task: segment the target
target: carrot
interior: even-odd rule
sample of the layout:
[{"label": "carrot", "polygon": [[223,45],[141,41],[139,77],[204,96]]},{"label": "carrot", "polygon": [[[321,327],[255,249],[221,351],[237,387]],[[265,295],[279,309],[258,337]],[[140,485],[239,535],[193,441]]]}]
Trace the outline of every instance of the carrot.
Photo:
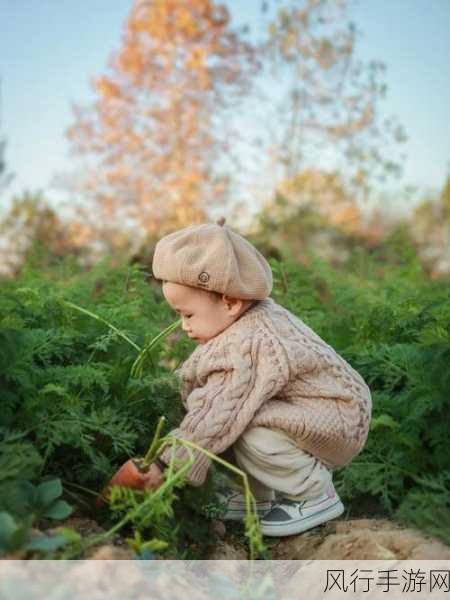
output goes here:
[{"label": "carrot", "polygon": [[97,507],[101,507],[108,497],[111,486],[116,485],[140,490],[144,489],[145,481],[145,477],[149,469],[151,464],[154,459],[161,444],[159,442],[160,434],[165,418],[161,417],[158,423],[155,434],[149,449],[145,457],[139,457],[131,458],[120,467],[109,482],[103,489],[96,502]]},{"label": "carrot", "polygon": [[111,486],[116,485],[136,489],[144,489],[145,475],[148,471],[150,465],[143,465],[143,458],[133,458],[124,463],[111,479],[102,491],[96,502],[97,506],[100,507],[108,496]]},{"label": "carrot", "polygon": [[143,459],[130,459],[126,462],[121,467],[112,478],[109,484],[110,486],[114,485],[118,485],[135,489],[142,489],[145,481],[145,475],[149,469],[149,465],[142,465]]}]

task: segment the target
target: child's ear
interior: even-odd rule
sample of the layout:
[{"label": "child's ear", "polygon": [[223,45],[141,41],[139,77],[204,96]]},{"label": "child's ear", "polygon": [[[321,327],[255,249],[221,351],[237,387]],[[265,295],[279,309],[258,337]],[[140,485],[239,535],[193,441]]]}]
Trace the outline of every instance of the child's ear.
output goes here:
[{"label": "child's ear", "polygon": [[235,298],[230,297],[223,294],[223,300],[226,304],[228,309],[232,309],[234,314],[238,314],[241,309],[243,305],[243,300]]}]

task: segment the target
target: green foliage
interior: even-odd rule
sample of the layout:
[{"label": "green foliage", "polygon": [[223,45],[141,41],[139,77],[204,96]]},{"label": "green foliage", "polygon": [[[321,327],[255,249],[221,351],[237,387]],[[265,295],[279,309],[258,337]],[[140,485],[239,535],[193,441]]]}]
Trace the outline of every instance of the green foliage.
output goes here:
[{"label": "green foliage", "polygon": [[[165,558],[202,559],[209,548],[215,541],[211,531],[210,517],[222,512],[223,505],[216,506],[211,504],[211,499],[216,499],[230,483],[223,480],[224,474],[219,468],[241,477],[247,504],[247,510],[245,522],[245,535],[248,540],[250,559],[267,554],[267,547],[263,544],[261,531],[256,512],[256,504],[248,483],[245,473],[232,464],[187,440],[180,441],[170,436],[160,439],[159,434],[163,418],[159,423],[145,461],[153,456],[152,450],[167,443],[173,444],[172,448],[180,444],[185,446],[190,454],[193,449],[206,453],[213,462],[207,478],[201,489],[184,488],[186,481],[185,475],[192,465],[194,455],[174,472],[172,461],[164,473],[164,482],[155,490],[138,491],[123,487],[113,486],[109,494],[109,501],[114,517],[120,521],[102,536],[104,538],[126,525],[133,527],[133,537],[126,540],[140,557],[156,550],[164,551]],[[181,494],[174,493],[176,488],[181,488]]]},{"label": "green foliage", "polygon": [[[0,419],[0,484],[14,494],[19,482],[34,483],[49,475],[60,478],[65,484],[98,490],[113,472],[129,456],[142,454],[159,415],[166,415],[167,432],[182,420],[181,407],[177,399],[178,383],[172,368],[181,361],[180,348],[186,348],[185,339],[179,343],[181,332],[172,334],[171,345],[152,347],[142,378],[130,377],[130,369],[139,354],[126,341],[101,322],[72,309],[65,302],[72,302],[94,312],[129,336],[138,347],[145,348],[148,341],[174,320],[159,290],[150,287],[139,267],[126,266],[110,269],[103,263],[88,273],[79,272],[68,259],[55,270],[37,272],[25,268],[19,280],[3,282],[0,300],[0,383],[2,390],[2,413]],[[78,488],[70,487],[72,498],[82,496]]]},{"label": "green foliage", "polygon": [[13,516],[6,512],[0,512],[0,553],[7,553],[19,551],[24,552],[42,553],[44,557],[50,558],[53,552],[61,548],[68,542],[68,538],[64,533],[50,536],[33,533],[31,527],[32,523],[32,519],[26,517],[17,522]]},{"label": "green foliage", "polygon": [[64,501],[59,499],[62,493],[62,488],[61,481],[57,479],[42,481],[39,485],[35,486],[27,480],[14,479],[14,482],[6,480],[0,483],[0,510],[7,511],[21,517],[32,516],[37,519],[45,518],[56,519],[65,519],[72,511],[71,507]]},{"label": "green foliage", "polygon": [[[3,395],[0,422],[0,533],[3,552],[31,544],[30,528],[44,518],[61,518],[68,505],[46,482],[60,479],[70,503],[92,515],[92,499],[116,469],[130,456],[144,456],[160,415],[167,417],[162,436],[178,425],[183,415],[175,369],[195,347],[177,328],[157,344],[150,343],[177,318],[163,299],[159,286],[149,281],[140,266],[99,264],[88,272],[82,272],[69,257],[55,267],[37,270],[26,266],[18,280],[3,282],[0,298],[0,383]],[[351,510],[356,510],[364,499],[371,498],[384,514],[450,541],[448,514],[450,449],[448,442],[450,403],[450,305],[449,282],[427,279],[404,232],[399,230],[376,252],[355,247],[343,269],[336,269],[309,251],[305,264],[270,258],[274,279],[273,298],[304,320],[361,373],[373,391],[373,417],[366,447],[352,462],[335,473],[337,488]],[[216,494],[222,484],[218,471],[213,468],[203,487],[172,487],[146,514],[137,512],[134,521],[128,521],[123,532],[139,558],[157,553],[172,558],[202,558],[214,540],[210,526],[211,518],[218,518]],[[95,512],[95,519],[107,529],[129,512],[137,495],[118,497],[114,511]]]},{"label": "green foliage", "polygon": [[214,540],[211,535],[210,523],[202,510],[202,497],[211,498],[211,493],[215,486],[213,477],[209,477],[207,484],[200,490],[193,490],[188,487],[182,487],[183,481],[177,486],[168,485],[163,494],[136,491],[131,489],[115,487],[112,492],[110,506],[115,519],[127,519],[132,531],[132,537],[127,538],[129,545],[139,554],[146,550],[157,551],[164,557],[170,559],[201,559]]},{"label": "green foliage", "polygon": [[60,499],[62,492],[62,485],[59,479],[46,480],[35,486],[29,481],[17,479],[5,479],[0,484],[0,552],[29,551],[51,552],[63,546],[68,541],[64,535],[49,536],[45,535],[38,535],[32,530],[32,526],[45,518],[55,520],[62,520],[71,514],[72,510],[68,503]]},{"label": "green foliage", "polygon": [[[129,335],[140,346],[144,346],[148,336],[158,334],[164,322],[170,321],[169,311],[145,282],[138,268],[126,267],[104,274],[104,265],[95,270],[63,281],[40,277],[31,271],[19,281],[5,283],[0,301],[0,376],[4,397],[1,425],[6,435],[22,436],[20,443],[41,459],[40,469],[34,468],[34,475],[50,470],[64,479],[97,485],[112,471],[113,465],[132,452],[143,449],[157,415],[165,413],[171,428],[179,417],[176,396],[176,380],[171,369],[159,365],[157,370],[147,369],[143,379],[130,378],[129,371],[137,353],[122,339],[110,331],[107,326],[73,310],[63,303],[66,299],[91,309]],[[152,352],[155,359],[171,359],[171,353],[156,347]],[[16,462],[15,449],[11,448],[11,460]],[[167,415],[166,405],[171,405]],[[24,463],[30,468],[29,459]],[[176,355],[176,343],[172,349]]]}]

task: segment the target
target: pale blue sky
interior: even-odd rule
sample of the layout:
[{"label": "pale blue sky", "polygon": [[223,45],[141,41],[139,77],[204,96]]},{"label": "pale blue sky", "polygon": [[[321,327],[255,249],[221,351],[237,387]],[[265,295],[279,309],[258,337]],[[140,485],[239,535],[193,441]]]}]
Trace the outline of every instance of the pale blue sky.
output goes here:
[{"label": "pale blue sky", "polygon": [[[89,79],[103,73],[110,53],[119,47],[123,22],[132,4],[131,0],[0,0],[0,75],[2,82],[2,97],[0,135],[7,136],[6,158],[9,169],[15,173],[15,179],[1,200],[3,207],[13,195],[26,190],[45,190],[49,198],[57,198],[58,191],[48,188],[55,173],[72,170],[64,131],[73,121],[70,102],[82,102],[89,98]],[[385,116],[396,115],[405,127],[409,138],[405,151],[408,155],[402,184],[441,188],[450,169],[450,0],[359,0],[350,15],[362,35],[356,47],[357,56],[363,60],[377,59],[386,62],[387,97],[383,102]],[[259,15],[260,0],[227,0],[234,18],[239,22],[250,22]]]}]

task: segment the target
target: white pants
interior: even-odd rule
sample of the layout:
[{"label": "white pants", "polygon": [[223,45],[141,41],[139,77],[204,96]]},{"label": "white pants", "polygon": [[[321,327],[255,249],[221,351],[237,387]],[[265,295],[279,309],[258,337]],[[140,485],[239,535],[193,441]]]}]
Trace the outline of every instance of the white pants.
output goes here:
[{"label": "white pants", "polygon": [[[261,427],[251,427],[246,430],[222,456],[247,473],[250,487],[253,494],[257,500],[272,500],[278,497],[285,497],[293,500],[314,499],[323,495],[332,479],[332,473],[320,460],[298,447],[293,439],[280,429]],[[239,476],[236,481],[230,485],[237,489],[242,489]]]}]

